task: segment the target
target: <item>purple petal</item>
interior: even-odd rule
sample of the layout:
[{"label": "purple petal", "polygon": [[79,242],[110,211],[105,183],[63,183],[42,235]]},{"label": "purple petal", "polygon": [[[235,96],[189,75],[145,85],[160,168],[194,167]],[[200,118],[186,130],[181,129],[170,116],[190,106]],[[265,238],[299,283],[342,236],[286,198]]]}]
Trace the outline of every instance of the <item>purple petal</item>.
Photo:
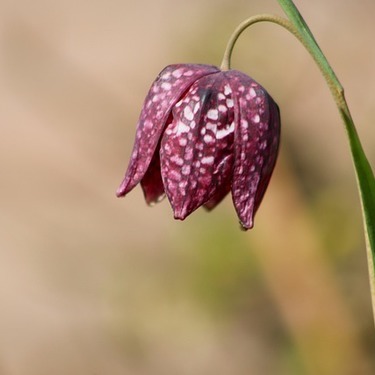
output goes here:
[{"label": "purple petal", "polygon": [[220,181],[218,184],[217,189],[215,193],[204,205],[205,208],[210,211],[216,207],[226,196],[230,192],[231,188],[231,182],[233,171],[234,154],[231,154],[222,160],[220,167],[218,170],[217,177]]},{"label": "purple petal", "polygon": [[235,156],[232,187],[232,195],[235,207],[241,223],[245,230],[253,227],[254,215],[261,202],[273,171],[277,156],[280,134],[280,120],[278,107],[266,91],[259,84],[243,73],[236,71],[229,71],[225,73],[230,81],[235,102],[236,125],[234,143],[234,152]]},{"label": "purple petal", "polygon": [[160,138],[170,114],[171,109],[189,87],[198,79],[203,76],[217,72],[218,68],[207,65],[178,64],[168,66],[160,73],[152,85],[145,100],[137,126],[135,143],[133,149],[130,162],[123,181],[117,191],[117,196],[124,196],[140,182],[147,170],[158,145]]},{"label": "purple petal", "polygon": [[160,157],[158,152],[156,152],[153,157],[149,166],[144,176],[141,181],[141,186],[144,193],[144,196],[147,204],[152,205],[160,201],[164,198],[165,194],[163,182],[161,177],[160,164]]},{"label": "purple petal", "polygon": [[172,110],[173,122],[168,125],[162,138],[161,147],[161,166],[162,176],[166,193],[173,209],[175,218],[183,219],[200,206],[214,197],[220,196],[230,180],[233,163],[234,105],[233,100],[229,93],[227,84],[222,72],[201,78],[195,82],[180,102]]}]

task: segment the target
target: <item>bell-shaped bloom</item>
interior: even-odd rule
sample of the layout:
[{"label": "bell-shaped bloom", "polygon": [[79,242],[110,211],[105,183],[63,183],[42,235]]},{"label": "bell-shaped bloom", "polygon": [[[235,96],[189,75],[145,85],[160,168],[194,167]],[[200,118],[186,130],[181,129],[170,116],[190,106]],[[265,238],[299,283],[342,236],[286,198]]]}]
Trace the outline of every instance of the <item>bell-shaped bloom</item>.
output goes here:
[{"label": "bell-shaped bloom", "polygon": [[277,157],[280,134],[280,119],[278,106],[262,86],[248,76],[236,70],[221,71],[218,67],[206,65],[178,64],[168,66],[160,73],[152,85],[144,103],[137,127],[135,142],[130,162],[123,181],[117,191],[117,196],[124,196],[140,182],[147,203],[152,204],[159,201],[166,194],[174,212],[174,218],[182,220],[202,205],[208,209],[213,209],[230,191],[241,224],[245,230],[252,227],[255,213],[260,204],[270,179]]}]

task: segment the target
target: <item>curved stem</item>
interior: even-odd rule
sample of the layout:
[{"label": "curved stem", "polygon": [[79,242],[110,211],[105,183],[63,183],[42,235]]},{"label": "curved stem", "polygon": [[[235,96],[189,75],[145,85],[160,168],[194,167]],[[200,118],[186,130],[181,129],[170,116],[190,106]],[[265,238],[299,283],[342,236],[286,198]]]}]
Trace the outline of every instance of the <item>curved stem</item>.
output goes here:
[{"label": "curved stem", "polygon": [[[304,46],[313,58],[320,69],[333,95],[337,105],[341,108],[345,107],[343,97],[343,88],[332,69],[313,38],[313,44],[303,36],[295,25],[289,20],[280,16],[269,14],[260,14],[251,17],[241,23],[235,30],[228,41],[221,65],[221,70],[229,70],[231,67],[231,59],[234,46],[239,37],[246,29],[254,24],[261,22],[269,22],[274,23],[284,28],[296,37]],[[350,116],[349,110],[345,112]],[[317,53],[316,47],[320,53]]]},{"label": "curved stem", "polygon": [[335,99],[340,114],[346,129],[355,170],[362,211],[366,244],[368,266],[374,321],[375,319],[375,180],[373,172],[363,149],[359,138],[344,95],[344,91],[341,85],[327,60],[317,43],[307,24],[292,0],[278,0],[280,5],[303,40],[303,43],[307,48],[320,67]]},{"label": "curved stem", "polygon": [[254,24],[261,22],[272,22],[277,24],[285,28],[292,33],[298,37],[298,32],[288,20],[279,16],[274,15],[270,14],[260,14],[251,17],[240,23],[231,36],[227,44],[221,66],[221,70],[229,70],[231,65],[231,58],[234,46],[239,37],[246,29]]},{"label": "curved stem", "polygon": [[337,106],[345,127],[348,138],[356,175],[363,217],[367,254],[373,311],[375,320],[375,180],[373,172],[362,147],[357,131],[344,95],[344,90],[342,86],[316,41],[308,26],[294,4],[292,0],[278,0],[289,19],[270,14],[262,14],[251,17],[240,24],[231,36],[226,48],[221,66],[222,71],[230,69],[232,52],[236,41],[244,30],[254,24],[260,22],[272,22],[284,28],[295,36],[304,46],[310,54],[320,69],[326,81]]}]

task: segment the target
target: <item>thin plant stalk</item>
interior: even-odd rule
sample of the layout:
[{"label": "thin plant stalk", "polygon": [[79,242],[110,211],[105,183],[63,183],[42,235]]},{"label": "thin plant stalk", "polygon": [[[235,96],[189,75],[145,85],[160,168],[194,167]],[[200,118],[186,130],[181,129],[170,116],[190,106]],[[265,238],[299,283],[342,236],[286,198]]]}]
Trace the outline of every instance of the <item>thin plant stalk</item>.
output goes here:
[{"label": "thin plant stalk", "polygon": [[356,174],[358,190],[361,204],[365,235],[371,294],[374,322],[375,320],[375,180],[373,172],[362,147],[355,125],[345,98],[344,91],[342,86],[316,41],[308,26],[292,0],[277,0],[284,11],[298,36],[304,45],[317,63],[331,91],[344,124],[348,138],[353,162]]},{"label": "thin plant stalk", "polygon": [[294,4],[292,0],[278,0],[278,1],[289,19],[274,15],[268,14],[262,14],[254,16],[246,20],[239,25],[232,35],[227,45],[221,66],[224,71],[230,69],[231,56],[235,44],[238,38],[245,29],[254,24],[260,22],[272,22],[286,29],[294,35],[304,46],[310,54],[320,69],[327,83],[338,109],[344,124],[348,138],[356,175],[363,217],[366,245],[373,312],[375,321],[375,181],[373,172],[362,147],[357,131],[344,95],[344,89],[317,43],[309,28]]}]

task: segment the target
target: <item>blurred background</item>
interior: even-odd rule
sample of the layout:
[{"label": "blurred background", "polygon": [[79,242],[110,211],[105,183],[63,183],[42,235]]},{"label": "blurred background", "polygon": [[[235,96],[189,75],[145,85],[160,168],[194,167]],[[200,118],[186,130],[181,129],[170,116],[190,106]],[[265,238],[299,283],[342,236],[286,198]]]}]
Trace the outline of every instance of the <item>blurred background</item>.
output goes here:
[{"label": "blurred background", "polygon": [[[230,196],[210,214],[200,209],[183,222],[174,221],[167,199],[152,209],[146,206],[139,186],[121,201],[115,197],[115,191],[122,178],[131,152],[137,119],[150,84],[165,65],[181,62],[220,64],[225,45],[232,31],[245,17],[264,12],[283,14],[275,0],[176,0],[145,1],[1,0],[0,29],[0,375],[130,374],[134,375],[321,374],[375,374],[375,339],[358,194],[345,132],[329,91],[311,58],[292,36],[274,24],[258,24],[243,34],[234,50],[233,67],[247,73],[265,86],[280,106],[283,121],[281,151],[276,169],[252,230],[241,233]],[[375,6],[374,0],[297,0],[297,4],[346,89],[346,95],[371,165],[375,166],[374,100],[375,84],[375,50],[373,46]]]}]

